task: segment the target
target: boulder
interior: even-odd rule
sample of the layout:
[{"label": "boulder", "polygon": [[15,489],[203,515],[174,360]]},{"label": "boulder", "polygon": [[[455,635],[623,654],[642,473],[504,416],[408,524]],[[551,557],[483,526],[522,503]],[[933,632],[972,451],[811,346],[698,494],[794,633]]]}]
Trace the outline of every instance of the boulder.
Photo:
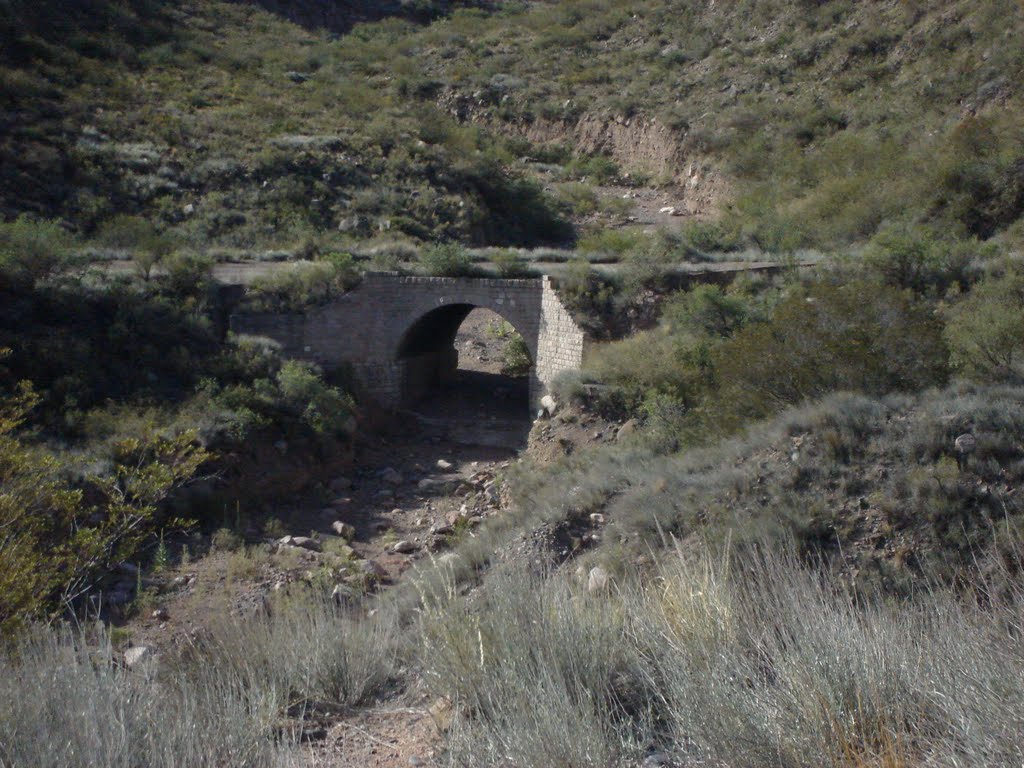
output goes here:
[{"label": "boulder", "polygon": [[591,569],[589,573],[588,580],[587,589],[589,593],[594,594],[607,591],[609,584],[609,575],[604,569],[598,566]]},{"label": "boulder", "polygon": [[301,548],[313,552],[320,552],[322,548],[320,542],[312,538],[303,536],[285,536],[278,540],[278,545],[280,546]]},{"label": "boulder", "polygon": [[624,440],[634,435],[637,431],[638,426],[635,419],[630,419],[618,428],[616,435],[616,440]]},{"label": "boulder", "polygon": [[395,543],[391,549],[394,553],[403,554],[410,554],[415,552],[419,549],[419,545],[412,541],[406,540],[402,540]]},{"label": "boulder", "polygon": [[391,485],[399,485],[403,483],[404,479],[401,473],[391,467],[389,467],[381,471],[380,478],[382,481]]},{"label": "boulder", "polygon": [[151,651],[147,646],[135,646],[125,650],[123,656],[123,660],[126,667],[131,668],[138,666],[153,655]]},{"label": "boulder", "polygon": [[540,401],[542,415],[548,417],[553,416],[557,410],[558,405],[554,398],[550,395],[544,395]]},{"label": "boulder", "polygon": [[340,521],[334,521],[330,527],[333,532],[347,541],[350,541],[354,539],[356,535],[356,530],[351,524]]},{"label": "boulder", "polygon": [[371,559],[361,561],[358,565],[359,570],[365,575],[377,580],[386,578],[388,574],[385,568],[376,561]]}]

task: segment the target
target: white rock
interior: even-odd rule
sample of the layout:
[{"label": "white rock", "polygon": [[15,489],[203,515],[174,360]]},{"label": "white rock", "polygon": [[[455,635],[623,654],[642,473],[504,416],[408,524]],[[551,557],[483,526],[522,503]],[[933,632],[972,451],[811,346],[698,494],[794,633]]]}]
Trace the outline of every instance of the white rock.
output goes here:
[{"label": "white rock", "polygon": [[550,395],[544,395],[541,399],[540,403],[541,405],[541,409],[546,416],[552,416],[556,412],[558,405],[554,398]]},{"label": "white rock", "polygon": [[125,666],[129,668],[133,668],[141,663],[146,659],[151,656],[151,650],[146,646],[135,646],[125,650],[123,658]]},{"label": "white rock", "polygon": [[606,591],[609,585],[609,575],[604,569],[598,566],[591,569],[589,573],[587,589],[589,593],[593,594]]},{"label": "white rock", "polygon": [[414,542],[407,540],[400,540],[392,548],[393,552],[401,554],[409,554],[419,550],[419,545]]},{"label": "white rock", "polygon": [[332,531],[347,541],[350,541],[355,538],[356,532],[355,528],[350,524],[340,521],[336,521],[331,524]]}]

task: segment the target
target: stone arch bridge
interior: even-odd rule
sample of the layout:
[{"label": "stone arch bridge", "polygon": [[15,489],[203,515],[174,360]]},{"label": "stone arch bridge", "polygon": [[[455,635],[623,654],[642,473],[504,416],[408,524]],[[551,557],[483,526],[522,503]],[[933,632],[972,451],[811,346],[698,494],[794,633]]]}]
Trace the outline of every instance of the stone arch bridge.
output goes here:
[{"label": "stone arch bridge", "polygon": [[535,409],[557,373],[581,367],[585,337],[560,300],[548,276],[531,279],[459,278],[405,276],[389,273],[368,273],[358,287],[323,306],[302,314],[236,314],[230,320],[235,333],[269,337],[281,344],[284,355],[316,362],[328,371],[348,367],[367,394],[386,407],[396,408],[412,404],[436,383],[452,377],[459,364],[454,342],[460,325],[473,308],[486,308],[502,316],[523,338],[531,355],[530,390],[531,407]]}]

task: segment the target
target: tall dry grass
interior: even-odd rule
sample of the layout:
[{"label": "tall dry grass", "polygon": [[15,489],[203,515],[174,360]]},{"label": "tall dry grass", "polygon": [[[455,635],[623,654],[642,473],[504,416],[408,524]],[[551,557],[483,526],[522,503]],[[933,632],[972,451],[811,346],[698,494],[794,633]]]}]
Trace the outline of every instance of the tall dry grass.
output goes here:
[{"label": "tall dry grass", "polygon": [[1024,758],[1024,647],[1024,596],[1017,590],[994,604],[946,592],[926,593],[913,603],[858,602],[837,578],[812,571],[784,553],[748,554],[720,559],[669,555],[657,579],[624,579],[610,594],[592,595],[573,577],[542,578],[513,570],[490,581],[472,601],[440,593],[428,594],[422,626],[424,666],[433,689],[450,697],[457,711],[450,735],[450,765],[585,766],[638,765],[653,752],[662,752],[677,765],[806,766],[1014,765]]}]

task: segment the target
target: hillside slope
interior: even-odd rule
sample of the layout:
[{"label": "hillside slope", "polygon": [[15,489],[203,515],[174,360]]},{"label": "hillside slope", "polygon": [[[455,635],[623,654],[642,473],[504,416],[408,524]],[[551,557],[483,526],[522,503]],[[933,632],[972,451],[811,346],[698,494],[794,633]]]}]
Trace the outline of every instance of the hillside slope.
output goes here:
[{"label": "hillside slope", "polygon": [[[955,236],[1020,240],[1024,193],[1022,105],[1024,13],[1012,1],[917,3],[784,0],[711,4],[594,0],[455,8],[434,4],[400,4],[404,17],[357,24],[342,36],[330,31],[367,16],[358,4],[282,3],[121,2],[7,5],[0,13],[2,99],[0,206],[7,218],[23,211],[66,218],[87,233],[116,212],[137,212],[172,228],[197,247],[275,248],[317,237],[362,241],[381,236],[527,245],[571,239],[562,217],[573,213],[573,195],[593,195],[592,185],[619,179],[627,185],[658,185],[689,214],[724,218],[730,238],[774,250],[806,245],[831,248],[865,240],[891,221],[929,224]],[[546,183],[557,202],[529,178]]]}]

